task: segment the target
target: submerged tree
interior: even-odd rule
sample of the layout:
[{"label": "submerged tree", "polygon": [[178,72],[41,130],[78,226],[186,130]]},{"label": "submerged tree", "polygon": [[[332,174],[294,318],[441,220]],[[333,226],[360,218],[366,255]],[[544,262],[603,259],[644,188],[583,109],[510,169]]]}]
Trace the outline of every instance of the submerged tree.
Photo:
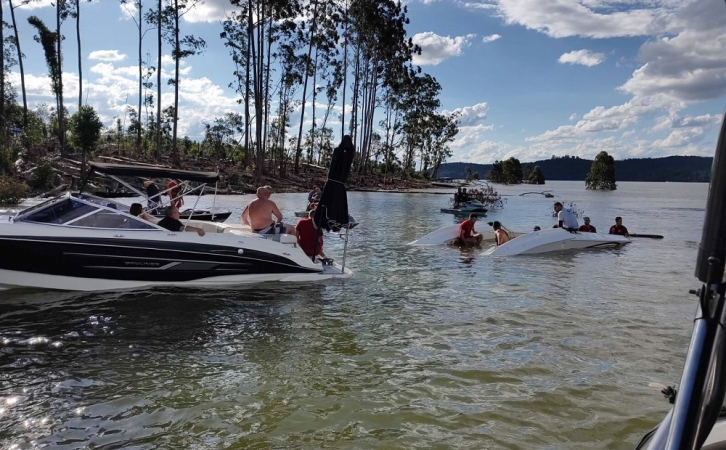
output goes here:
[{"label": "submerged tree", "polygon": [[603,151],[598,154],[593,162],[589,173],[586,178],[586,188],[594,190],[615,190],[616,188],[614,158],[604,151]]},{"label": "submerged tree", "polygon": [[531,172],[526,181],[530,184],[536,184],[541,185],[545,184],[545,179],[540,167],[541,166],[535,166],[533,170]]}]

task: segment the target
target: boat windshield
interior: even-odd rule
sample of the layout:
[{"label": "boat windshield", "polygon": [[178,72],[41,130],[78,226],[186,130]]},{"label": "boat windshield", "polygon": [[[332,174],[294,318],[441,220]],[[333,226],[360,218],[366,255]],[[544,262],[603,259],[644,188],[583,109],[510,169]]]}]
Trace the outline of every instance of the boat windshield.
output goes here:
[{"label": "boat windshield", "polygon": [[141,219],[118,212],[115,204],[111,203],[105,205],[111,209],[105,209],[79,200],[72,197],[50,204],[45,207],[37,209],[20,217],[19,220],[27,222],[43,223],[68,226],[90,228],[117,229],[143,229],[147,230],[158,229],[154,225]]}]

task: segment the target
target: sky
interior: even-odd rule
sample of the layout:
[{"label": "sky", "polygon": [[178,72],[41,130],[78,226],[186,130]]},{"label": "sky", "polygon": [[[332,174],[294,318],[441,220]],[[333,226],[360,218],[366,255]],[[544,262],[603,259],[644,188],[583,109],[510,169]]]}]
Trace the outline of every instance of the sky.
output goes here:
[{"label": "sky", "polygon": [[[726,92],[726,3],[713,0],[408,0],[408,34],[423,50],[413,61],[441,83],[441,111],[460,113],[460,132],[450,145],[453,155],[449,162],[489,163],[511,157],[527,162],[567,155],[592,159],[603,149],[618,159],[689,155],[713,156],[724,111]],[[95,0],[81,4],[82,63],[84,103],[93,106],[108,127],[119,117],[128,126],[127,105],[137,107],[137,27],[118,0]],[[183,60],[180,87],[180,135],[202,140],[204,124],[231,111],[243,112],[232,87],[234,66],[219,36],[222,19],[233,10],[228,0],[207,0],[184,16],[181,32],[203,38],[208,44],[204,53]],[[54,103],[41,46],[33,40],[35,31],[26,20],[36,14],[54,29],[54,9],[49,0],[42,0],[16,10],[25,65],[29,107]],[[77,109],[79,73],[74,21],[64,23],[64,77],[65,103],[71,114]],[[150,30],[143,43],[144,54],[155,66],[156,52],[155,30]],[[164,46],[163,80],[172,79],[173,67],[169,45]],[[173,104],[173,90],[164,82],[162,108]],[[298,134],[300,110],[292,116],[289,133]],[[334,113],[328,123],[340,139],[340,122]],[[20,92],[19,73],[12,73],[10,79]],[[325,110],[324,99],[316,107],[318,119]],[[308,105],[304,125],[308,129],[312,116]],[[7,1],[1,0],[9,22]]]}]

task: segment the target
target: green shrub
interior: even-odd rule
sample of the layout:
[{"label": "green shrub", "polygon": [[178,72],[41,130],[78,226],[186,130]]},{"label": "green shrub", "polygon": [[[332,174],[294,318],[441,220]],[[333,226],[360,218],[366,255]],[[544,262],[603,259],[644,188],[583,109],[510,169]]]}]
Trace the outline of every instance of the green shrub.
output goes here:
[{"label": "green shrub", "polygon": [[232,185],[236,185],[240,184],[241,178],[240,174],[236,172],[230,175],[228,179],[230,184]]},{"label": "green shrub", "polygon": [[24,183],[9,177],[0,177],[0,204],[13,205],[20,203],[27,193],[29,187]]},{"label": "green shrub", "polygon": [[29,180],[29,186],[34,190],[48,190],[53,186],[54,174],[52,166],[48,162],[44,162],[39,164],[32,173]]}]

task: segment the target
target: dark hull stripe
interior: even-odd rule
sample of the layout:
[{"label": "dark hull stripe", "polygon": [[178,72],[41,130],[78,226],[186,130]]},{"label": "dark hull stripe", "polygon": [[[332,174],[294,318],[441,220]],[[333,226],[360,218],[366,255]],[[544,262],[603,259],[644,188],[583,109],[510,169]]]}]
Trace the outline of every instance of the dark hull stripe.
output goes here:
[{"label": "dark hull stripe", "polygon": [[87,278],[168,282],[190,281],[217,276],[238,275],[256,275],[290,273],[316,273],[320,271],[300,266],[285,257],[254,250],[245,249],[242,255],[237,254],[237,249],[219,245],[123,239],[82,238],[71,241],[67,238],[54,238],[44,237],[40,240],[26,236],[21,237],[0,237],[0,269],[42,274]]}]

